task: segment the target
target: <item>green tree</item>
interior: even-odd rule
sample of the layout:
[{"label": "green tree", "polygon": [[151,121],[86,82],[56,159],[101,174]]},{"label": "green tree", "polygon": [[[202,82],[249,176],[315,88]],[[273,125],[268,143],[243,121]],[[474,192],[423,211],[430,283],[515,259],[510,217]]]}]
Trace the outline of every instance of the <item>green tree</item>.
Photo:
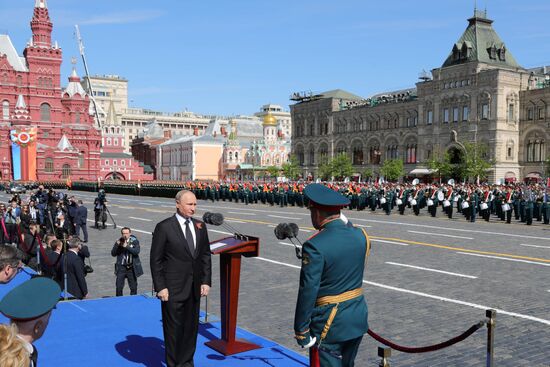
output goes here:
[{"label": "green tree", "polygon": [[369,168],[365,168],[362,173],[362,177],[364,181],[369,181],[374,177],[374,173],[373,169]]},{"label": "green tree", "polygon": [[332,170],[332,176],[340,180],[342,180],[347,177],[351,176],[354,170],[353,171],[352,161],[350,157],[345,153],[341,153],[336,155],[331,162]]},{"label": "green tree", "polygon": [[396,181],[405,174],[403,160],[399,159],[390,159],[384,161],[382,166],[380,169],[380,174],[388,181]]},{"label": "green tree", "polygon": [[465,150],[464,159],[461,165],[461,169],[465,177],[472,178],[478,182],[486,178],[489,170],[495,163],[494,159],[489,158],[489,148],[486,144],[466,142],[464,145]]},{"label": "green tree", "polygon": [[267,174],[271,177],[277,177],[281,169],[280,167],[272,166],[268,166],[266,169]]},{"label": "green tree", "polygon": [[436,173],[439,177],[440,184],[442,177],[447,177],[454,173],[454,168],[451,162],[451,157],[449,152],[441,153],[440,151],[436,151],[432,156],[426,163],[429,169],[436,171]]},{"label": "green tree", "polygon": [[328,180],[333,176],[332,171],[332,167],[331,162],[327,162],[320,164],[318,171],[318,176],[323,180]]},{"label": "green tree", "polygon": [[290,179],[296,179],[299,177],[300,173],[300,169],[298,160],[296,156],[292,154],[289,158],[288,162],[287,162],[282,165],[282,169],[284,176]]}]

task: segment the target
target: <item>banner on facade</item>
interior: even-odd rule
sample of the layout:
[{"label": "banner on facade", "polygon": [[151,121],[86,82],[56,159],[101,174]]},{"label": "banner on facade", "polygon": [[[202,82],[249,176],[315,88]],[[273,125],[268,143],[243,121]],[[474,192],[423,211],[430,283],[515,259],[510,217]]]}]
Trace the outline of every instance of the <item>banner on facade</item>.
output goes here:
[{"label": "banner on facade", "polygon": [[36,172],[37,168],[36,140],[37,132],[37,128],[18,128],[10,131],[10,138],[12,142],[12,163],[14,180],[36,180],[37,176]]}]

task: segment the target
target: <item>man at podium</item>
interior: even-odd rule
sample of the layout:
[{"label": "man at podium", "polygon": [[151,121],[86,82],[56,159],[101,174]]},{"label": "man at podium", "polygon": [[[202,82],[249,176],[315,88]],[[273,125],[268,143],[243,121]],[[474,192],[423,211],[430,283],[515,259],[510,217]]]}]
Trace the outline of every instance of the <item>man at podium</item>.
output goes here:
[{"label": "man at podium", "polygon": [[196,197],[191,191],[183,190],[176,194],[176,214],[158,223],[154,230],[150,256],[150,264],[154,287],[158,297],[161,301],[161,306],[167,367],[194,367],[193,358],[195,352],[198,329],[200,297],[208,295],[211,284],[211,261],[208,235],[205,223],[193,218],[196,208]]},{"label": "man at podium", "polygon": [[366,232],[359,228],[348,225],[340,219],[340,211],[342,207],[349,205],[350,201],[339,193],[319,184],[309,184],[304,191],[309,200],[312,224],[319,232],[310,237],[303,245],[299,290],[294,323],[295,337],[299,345],[305,348],[310,348],[311,366],[341,366],[352,366],[364,333],[368,330],[368,312],[362,289],[363,276],[365,264],[370,248],[370,243]]}]

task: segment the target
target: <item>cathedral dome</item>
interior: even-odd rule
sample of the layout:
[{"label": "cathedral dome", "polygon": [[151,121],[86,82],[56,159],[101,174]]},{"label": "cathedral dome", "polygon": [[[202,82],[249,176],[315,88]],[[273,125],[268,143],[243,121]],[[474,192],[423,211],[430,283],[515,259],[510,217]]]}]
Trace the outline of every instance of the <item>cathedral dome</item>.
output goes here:
[{"label": "cathedral dome", "polygon": [[264,126],[276,126],[277,124],[277,119],[270,113],[268,113],[268,114],[264,116],[263,123]]}]

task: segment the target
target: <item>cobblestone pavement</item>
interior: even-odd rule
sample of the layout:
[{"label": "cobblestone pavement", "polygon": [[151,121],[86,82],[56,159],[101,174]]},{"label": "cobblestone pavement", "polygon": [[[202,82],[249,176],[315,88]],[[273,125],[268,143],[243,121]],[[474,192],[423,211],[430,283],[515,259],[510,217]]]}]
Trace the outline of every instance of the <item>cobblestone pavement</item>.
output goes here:
[{"label": "cobblestone pavement", "polygon": [[[418,217],[394,213],[390,216],[377,213],[344,211],[354,224],[366,227],[373,240],[373,250],[366,270],[364,286],[369,308],[369,321],[371,329],[396,343],[408,346],[422,346],[440,342],[461,333],[477,322],[484,319],[486,309],[493,308],[498,311],[495,341],[495,366],[550,366],[550,228],[535,222],[533,226],[479,221],[472,224],[461,219],[431,218],[425,212]],[[313,233],[307,210],[293,207],[284,208],[223,202],[217,203],[198,201],[198,217],[206,211],[222,212],[228,223],[240,232],[261,237],[260,258],[243,258],[239,307],[239,326],[300,352],[293,338],[293,319],[300,265],[289,243],[276,240],[272,228],[280,222],[295,222],[301,227],[300,238],[304,240]],[[148,264],[152,232],[156,223],[172,214],[176,208],[173,199],[125,196],[108,194],[111,212],[118,227],[115,231],[111,225],[105,230],[90,229],[90,247],[95,272],[88,276],[90,297],[114,296],[114,259],[110,254],[111,247],[120,234],[121,226],[130,226],[142,244],[141,255],[145,273],[139,280],[139,293],[151,292],[151,278]],[[391,366],[485,366],[487,328],[482,328],[465,341],[437,352],[413,355],[392,351]],[[377,342],[365,335],[357,360],[357,366],[378,366]],[[219,316],[219,258],[213,256],[213,287],[208,306],[209,312]],[[93,219],[92,203],[95,193],[74,192],[89,208],[89,219]],[[210,240],[226,237],[230,230],[222,227],[209,227]]]}]

